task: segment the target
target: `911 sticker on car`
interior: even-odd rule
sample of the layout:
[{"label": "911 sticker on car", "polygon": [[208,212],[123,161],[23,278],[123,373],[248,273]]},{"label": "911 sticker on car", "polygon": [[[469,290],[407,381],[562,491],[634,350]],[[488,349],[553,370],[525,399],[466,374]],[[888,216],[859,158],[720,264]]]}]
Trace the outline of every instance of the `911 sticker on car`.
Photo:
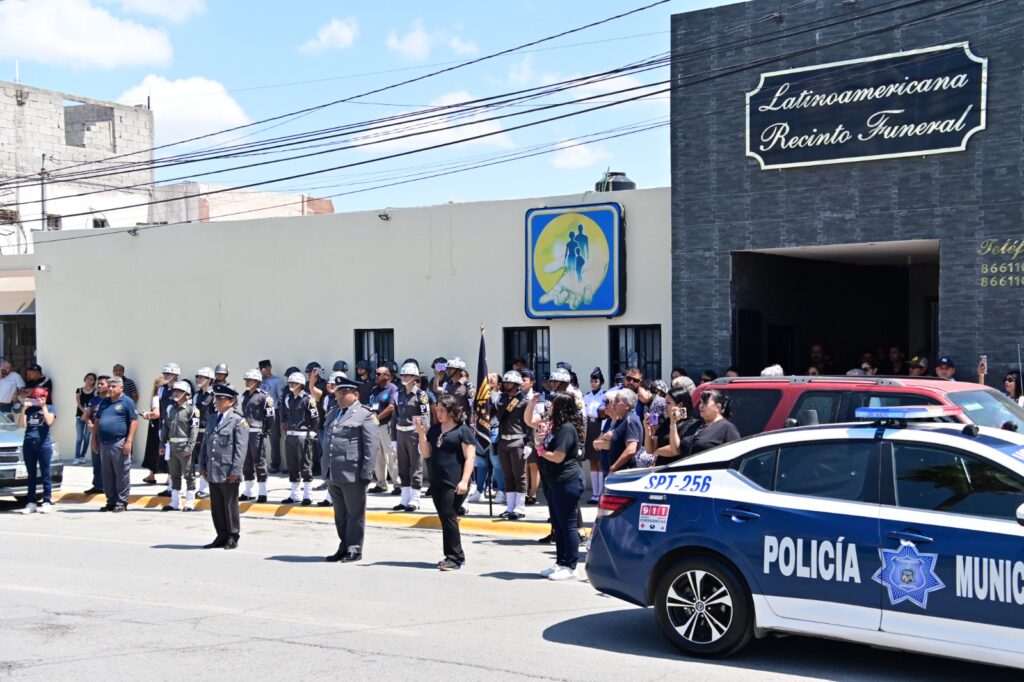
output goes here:
[{"label": "911 sticker on car", "polygon": [[639,530],[649,532],[666,532],[670,508],[670,505],[664,504],[657,504],[643,503],[640,508],[639,525]]}]

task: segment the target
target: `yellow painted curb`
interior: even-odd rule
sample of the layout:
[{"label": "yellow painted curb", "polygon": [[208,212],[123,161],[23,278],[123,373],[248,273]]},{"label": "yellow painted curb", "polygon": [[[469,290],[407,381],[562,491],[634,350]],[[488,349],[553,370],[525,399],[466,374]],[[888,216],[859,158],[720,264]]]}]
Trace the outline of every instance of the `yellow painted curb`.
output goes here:
[{"label": "yellow painted curb", "polygon": [[[510,537],[539,538],[549,533],[550,526],[543,522],[506,521],[497,519],[473,517],[461,517],[459,521],[460,529],[465,532]],[[269,504],[259,504],[252,502],[240,502],[239,507],[242,514],[284,518],[296,518],[334,522],[333,510],[327,507]],[[412,528],[441,529],[440,520],[434,513],[391,512],[378,510],[368,510],[366,515],[367,525]],[[55,492],[53,496],[55,501],[66,503],[104,503],[106,498],[101,494],[93,495],[71,492]],[[170,498],[166,497],[142,495],[130,495],[128,503],[135,507],[161,508],[169,502]],[[196,510],[210,510],[209,500],[196,500]]]}]

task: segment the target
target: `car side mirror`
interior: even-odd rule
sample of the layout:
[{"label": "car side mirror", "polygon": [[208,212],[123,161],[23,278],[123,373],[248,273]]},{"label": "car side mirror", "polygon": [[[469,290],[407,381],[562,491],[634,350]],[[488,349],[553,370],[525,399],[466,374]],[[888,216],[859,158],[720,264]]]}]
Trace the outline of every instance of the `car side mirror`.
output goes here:
[{"label": "car side mirror", "polygon": [[786,428],[797,427],[798,423],[797,419],[793,418],[787,418],[784,423],[784,427]]},{"label": "car side mirror", "polygon": [[1017,520],[1020,525],[1024,526],[1024,504],[1020,505],[1016,512],[1016,516]]},{"label": "car side mirror", "polygon": [[798,416],[798,421],[801,426],[818,425],[819,421],[817,410],[812,409],[810,410],[805,410],[800,412]]},{"label": "car side mirror", "polygon": [[1018,431],[1018,426],[1015,422],[1008,420],[1001,425],[1001,429],[1006,430],[1013,432]]}]

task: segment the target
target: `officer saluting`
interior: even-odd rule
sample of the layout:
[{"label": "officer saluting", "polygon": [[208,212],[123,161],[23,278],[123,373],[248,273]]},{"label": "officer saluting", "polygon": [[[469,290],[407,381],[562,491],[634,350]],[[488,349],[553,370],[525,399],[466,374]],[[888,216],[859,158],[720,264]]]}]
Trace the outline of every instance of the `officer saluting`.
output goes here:
[{"label": "officer saluting", "polygon": [[374,415],[358,401],[359,383],[342,376],[334,378],[338,414],[329,418],[325,434],[324,449],[329,470],[328,487],[333,503],[335,523],[340,543],[336,553],[325,558],[329,562],[353,562],[361,559],[364,539],[367,486],[373,475],[378,439],[378,429]]},{"label": "officer saluting", "polygon": [[[262,377],[258,369],[249,369],[244,374],[246,389],[242,399],[242,413],[249,426],[250,435],[243,470],[246,491],[239,497],[241,501],[256,501],[260,503],[267,503],[267,455],[265,445],[275,417],[274,399],[261,388]],[[259,485],[259,497],[253,497],[252,492],[254,476]]]},{"label": "officer saluting", "polygon": [[210,418],[206,426],[206,436],[200,456],[200,469],[202,477],[209,481],[212,519],[217,533],[215,540],[203,547],[233,549],[237,547],[240,531],[238,495],[243,463],[248,444],[249,433],[246,421],[233,409],[237,402],[238,392],[229,385],[216,384],[214,390],[216,412]]},{"label": "officer saluting", "polygon": [[303,505],[311,505],[313,443],[317,437],[319,410],[310,393],[305,390],[306,378],[298,371],[288,377],[288,389],[281,405],[282,419],[286,432],[285,449],[291,492],[281,504],[295,504],[298,500],[299,494],[300,476],[303,484]]}]

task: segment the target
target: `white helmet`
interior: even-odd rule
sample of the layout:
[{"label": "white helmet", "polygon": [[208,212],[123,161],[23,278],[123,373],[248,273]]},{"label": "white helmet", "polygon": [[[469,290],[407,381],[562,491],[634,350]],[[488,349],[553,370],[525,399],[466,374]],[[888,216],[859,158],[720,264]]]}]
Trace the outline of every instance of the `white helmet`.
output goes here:
[{"label": "white helmet", "polygon": [[347,378],[347,374],[342,371],[333,371],[330,375],[328,381],[328,387],[333,387],[335,382],[336,378]]},{"label": "white helmet", "polygon": [[400,370],[399,374],[404,375],[419,376],[420,372],[418,366],[414,363],[409,363],[403,364]]},{"label": "white helmet", "polygon": [[214,373],[212,368],[207,366],[197,369],[195,375],[197,377],[204,377],[212,380],[215,378]]},{"label": "white helmet", "polygon": [[465,361],[458,357],[455,357],[447,362],[447,367],[450,369],[465,369],[466,365]]},{"label": "white helmet", "polygon": [[571,383],[571,376],[568,370],[562,368],[558,368],[550,374],[550,380],[552,381],[566,383]]},{"label": "white helmet", "polygon": [[177,381],[173,386],[173,390],[178,391],[183,391],[186,395],[191,396],[192,392],[192,389],[189,383],[185,381]]},{"label": "white helmet", "polygon": [[518,371],[511,370],[505,373],[502,378],[502,383],[511,383],[519,385],[522,385],[523,379],[521,375]]},{"label": "white helmet", "polygon": [[306,381],[306,377],[300,372],[293,372],[287,379],[287,383],[291,384],[294,383],[302,385],[305,385]]},{"label": "white helmet", "polygon": [[262,382],[262,376],[258,369],[250,369],[245,371],[243,376],[244,380],[254,380],[258,382]]},{"label": "white helmet", "polygon": [[181,370],[178,364],[171,362],[173,363],[167,363],[163,368],[162,373],[166,374],[181,375]]}]

